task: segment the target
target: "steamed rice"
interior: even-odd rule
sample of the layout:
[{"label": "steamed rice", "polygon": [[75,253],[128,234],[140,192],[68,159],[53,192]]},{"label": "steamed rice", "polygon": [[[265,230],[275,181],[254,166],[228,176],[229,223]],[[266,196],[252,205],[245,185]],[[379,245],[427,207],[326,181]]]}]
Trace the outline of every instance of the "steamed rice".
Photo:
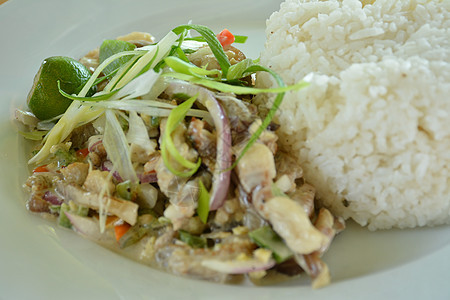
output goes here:
[{"label": "steamed rice", "polygon": [[[280,74],[289,85],[306,77],[311,86],[303,90],[287,94],[277,116],[280,127],[279,133],[282,146],[293,154],[301,163],[308,181],[315,185],[321,202],[335,213],[354,220],[372,229],[400,228],[450,223],[450,120],[450,1],[362,1],[350,0],[310,1],[288,0],[268,19],[266,32],[267,38],[266,46],[261,56],[261,62]],[[261,86],[274,86],[268,75],[259,75],[257,83]]]}]

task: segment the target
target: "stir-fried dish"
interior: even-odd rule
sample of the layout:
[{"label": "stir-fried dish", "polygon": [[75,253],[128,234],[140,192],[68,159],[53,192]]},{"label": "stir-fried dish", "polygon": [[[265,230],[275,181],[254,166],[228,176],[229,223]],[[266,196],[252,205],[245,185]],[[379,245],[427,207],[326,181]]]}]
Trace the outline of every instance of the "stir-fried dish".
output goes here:
[{"label": "stir-fried dish", "polygon": [[[30,111],[16,110],[16,117],[24,126],[21,132],[26,138],[40,141],[29,162],[34,168],[25,185],[31,191],[27,206],[30,211],[55,218],[60,226],[70,228],[83,236],[149,265],[180,275],[220,282],[229,282],[244,275],[257,284],[264,284],[306,272],[312,279],[314,287],[324,286],[330,282],[328,267],[321,259],[336,234],[345,228],[343,220],[335,217],[326,209],[314,207],[315,189],[302,178],[302,169],[292,157],[277,147],[277,126],[272,118],[286,91],[303,88],[304,82],[286,87],[278,75],[249,58],[231,44],[244,41],[245,37],[232,35],[227,29],[216,36],[208,27],[196,25],[178,26],[157,43],[149,34],[135,33],[113,40],[105,40],[99,48],[92,51],[78,61],[65,57],[54,57],[46,59],[39,70],[28,98]],[[276,96],[273,107],[263,115],[252,102],[253,95],[272,92]],[[271,89],[254,88],[254,72],[269,72],[280,87]],[[199,37],[190,37],[191,30],[201,33]]]}]

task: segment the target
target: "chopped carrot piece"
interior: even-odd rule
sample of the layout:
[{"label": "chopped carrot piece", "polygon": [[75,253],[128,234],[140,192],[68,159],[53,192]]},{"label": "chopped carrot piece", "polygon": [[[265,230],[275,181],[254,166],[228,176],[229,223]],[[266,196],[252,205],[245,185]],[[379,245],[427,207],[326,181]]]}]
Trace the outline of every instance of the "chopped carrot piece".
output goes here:
[{"label": "chopped carrot piece", "polygon": [[223,29],[217,36],[217,37],[222,46],[223,47],[231,45],[235,40],[235,38],[233,34],[227,29]]},{"label": "chopped carrot piece", "polygon": [[44,165],[36,167],[33,171],[33,173],[42,172],[49,172],[49,168],[48,170],[47,165]]},{"label": "chopped carrot piece", "polygon": [[122,223],[124,224],[116,225],[114,228],[116,240],[119,241],[122,236],[130,229],[130,227],[132,226],[127,223]]},{"label": "chopped carrot piece", "polygon": [[83,148],[85,149],[80,149],[76,151],[76,155],[80,160],[84,160],[87,156],[89,153],[89,152],[88,148]]}]

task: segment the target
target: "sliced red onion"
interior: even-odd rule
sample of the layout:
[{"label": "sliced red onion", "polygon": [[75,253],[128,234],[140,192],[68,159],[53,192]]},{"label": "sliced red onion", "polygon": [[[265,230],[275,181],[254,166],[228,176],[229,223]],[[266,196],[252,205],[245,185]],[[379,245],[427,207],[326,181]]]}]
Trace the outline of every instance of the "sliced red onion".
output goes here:
[{"label": "sliced red onion", "polygon": [[[113,170],[114,167],[112,162],[108,160],[107,160],[103,162],[101,168],[104,171],[112,172],[110,171]],[[123,182],[123,180],[119,173],[116,171],[113,172],[113,177],[119,182]]]},{"label": "sliced red onion", "polygon": [[44,194],[43,199],[48,202],[52,204],[53,205],[60,205],[63,203],[63,199],[57,195],[57,194],[50,191],[46,191]]},{"label": "sliced red onion", "polygon": [[191,97],[199,93],[197,100],[209,111],[214,123],[216,130],[216,145],[217,149],[216,154],[216,161],[213,176],[213,182],[210,194],[210,211],[216,210],[222,206],[227,195],[230,182],[230,167],[232,162],[231,151],[231,134],[229,122],[224,110],[217,100],[212,92],[207,89],[184,82],[177,81],[175,82],[171,82],[165,91],[169,96],[173,96],[177,94],[184,94]]},{"label": "sliced red onion", "polygon": [[92,145],[88,145],[90,146],[88,148],[89,152],[94,152],[97,146],[102,144],[102,140],[100,139],[92,143]]},{"label": "sliced red onion", "polygon": [[207,259],[202,261],[201,265],[209,269],[214,270],[221,273],[232,274],[244,274],[252,272],[261,271],[267,270],[271,268],[276,264],[274,260],[270,259],[267,261],[262,261],[254,258],[247,260],[234,260],[224,261],[216,259]]},{"label": "sliced red onion", "polygon": [[155,172],[148,172],[150,173],[145,172],[143,173],[138,173],[137,175],[141,183],[153,183],[157,182],[157,173]]}]

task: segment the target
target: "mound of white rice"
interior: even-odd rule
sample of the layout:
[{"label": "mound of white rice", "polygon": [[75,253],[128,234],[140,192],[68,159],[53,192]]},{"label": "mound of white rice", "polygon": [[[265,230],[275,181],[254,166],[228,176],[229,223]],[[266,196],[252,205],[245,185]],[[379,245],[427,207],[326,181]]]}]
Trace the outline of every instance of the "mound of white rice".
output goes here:
[{"label": "mound of white rice", "polygon": [[[306,77],[311,84],[307,89],[287,94],[276,117],[281,126],[279,132],[282,146],[296,156],[301,163],[307,180],[315,186],[321,202],[337,214],[373,229],[401,228],[450,223],[450,1],[389,0],[377,1],[337,0],[319,1],[288,0],[268,19],[266,32],[267,38],[266,46],[261,56],[261,62],[280,74],[289,85]],[[266,87],[275,85],[268,75],[258,75],[257,85]],[[269,107],[272,100],[263,99]]]}]

